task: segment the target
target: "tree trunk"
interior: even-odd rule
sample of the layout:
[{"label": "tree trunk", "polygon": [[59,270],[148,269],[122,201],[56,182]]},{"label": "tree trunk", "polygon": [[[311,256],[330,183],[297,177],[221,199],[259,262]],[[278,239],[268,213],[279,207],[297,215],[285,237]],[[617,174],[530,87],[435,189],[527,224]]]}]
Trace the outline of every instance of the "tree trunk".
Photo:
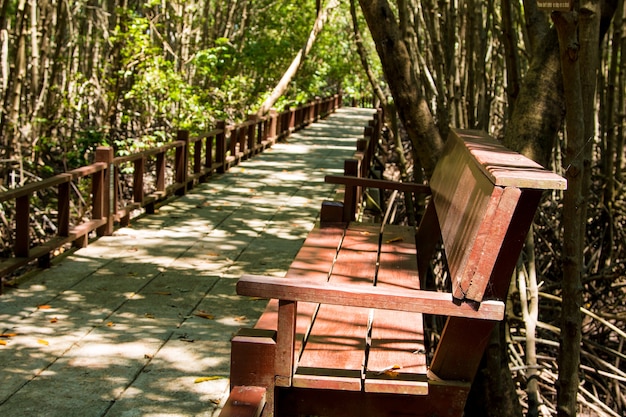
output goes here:
[{"label": "tree trunk", "polygon": [[[10,70],[8,53],[9,55],[9,38],[7,18],[8,1],[2,1],[0,9],[0,75],[1,79],[0,86],[0,97],[5,97],[9,83],[9,72]],[[4,108],[0,107],[0,146],[0,158],[8,159],[10,155],[8,152],[8,146],[9,144],[7,135],[3,130],[3,126],[4,124],[2,120],[6,117]],[[0,172],[0,182],[4,177],[3,172]]]},{"label": "tree trunk", "polygon": [[523,415],[517,395],[510,395],[516,388],[509,369],[506,338],[506,323],[503,321],[495,326],[477,374],[470,391],[464,412],[464,417],[517,417]]},{"label": "tree trunk", "polygon": [[290,82],[296,74],[302,63],[310,51],[319,33],[320,33],[329,17],[332,10],[339,5],[339,0],[331,0],[328,4],[318,15],[308,38],[305,44],[296,56],[287,70],[279,82],[261,106],[257,112],[257,116],[263,116],[269,111],[276,102],[286,91]]},{"label": "tree trunk", "polygon": [[539,295],[537,277],[535,265],[535,248],[534,243],[533,228],[531,227],[527,236],[524,250],[526,254],[527,266],[520,263],[518,270],[518,276],[520,300],[522,315],[525,326],[525,356],[527,369],[525,373],[527,384],[526,390],[528,398],[528,409],[526,417],[539,417],[539,412],[540,398],[538,381],[539,375],[537,364],[536,339],[536,328],[538,320],[539,306]]},{"label": "tree trunk", "polygon": [[6,148],[7,155],[21,161],[19,126],[20,106],[26,73],[26,39],[25,35],[26,15],[26,0],[20,0],[17,6],[17,12],[15,34],[17,38],[14,61],[14,67],[10,77],[12,80],[7,91],[5,106],[8,112],[7,117],[6,124],[2,123],[2,130],[3,134],[8,136]]},{"label": "tree trunk", "polygon": [[407,46],[403,40],[398,23],[389,4],[386,0],[359,0],[383,66],[384,73],[396,105],[399,115],[427,177],[431,176],[443,145],[443,141],[437,128],[426,100],[418,94],[414,71]]},{"label": "tree trunk", "polygon": [[355,0],[350,0],[350,11],[352,19],[354,38],[357,49],[362,65],[364,71],[376,96],[379,100],[382,107],[387,108],[387,99],[374,74],[370,67],[366,49],[365,49],[358,23],[355,4]]},{"label": "tree trunk", "polygon": [[552,29],[543,40],[535,51],[505,133],[504,144],[511,149],[519,152],[545,166],[549,166],[556,136],[560,129],[564,113],[562,85],[562,77],[560,69],[558,42],[556,31]]},{"label": "tree trunk", "polygon": [[578,372],[580,363],[581,325],[582,285],[583,260],[582,256],[584,245],[582,240],[584,221],[582,206],[583,202],[584,167],[581,155],[585,142],[585,124],[579,55],[578,24],[578,15],[574,12],[555,12],[553,16],[559,39],[566,106],[566,125],[567,145],[565,155],[565,176],[568,182],[568,190],[564,193],[563,206],[563,225],[564,233],[562,299],[560,345],[558,358],[559,372],[557,386],[557,416],[572,417],[576,415],[579,378]]},{"label": "tree trunk", "polygon": [[622,25],[620,46],[621,50],[620,59],[620,74],[618,88],[618,98],[620,119],[618,123],[618,130],[616,147],[615,166],[615,180],[618,182],[623,182],[623,176],[622,167],[624,156],[624,136],[626,136],[626,7],[622,1],[620,13],[622,13],[621,27]]},{"label": "tree trunk", "polygon": [[515,103],[520,91],[521,77],[520,52],[518,46],[519,42],[517,34],[517,30],[514,24],[512,4],[511,6],[511,0],[502,0],[501,4],[502,22],[502,40],[505,52],[504,58],[506,63],[507,93],[508,103],[507,116],[511,115],[515,106]]}]

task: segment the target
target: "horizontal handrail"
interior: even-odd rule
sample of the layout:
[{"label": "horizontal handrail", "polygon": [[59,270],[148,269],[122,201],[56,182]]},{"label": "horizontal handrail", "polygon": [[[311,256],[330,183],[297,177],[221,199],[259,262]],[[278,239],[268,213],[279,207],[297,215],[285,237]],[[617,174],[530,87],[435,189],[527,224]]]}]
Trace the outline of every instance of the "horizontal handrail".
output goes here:
[{"label": "horizontal handrail", "polygon": [[496,300],[487,300],[480,303],[474,303],[462,302],[454,299],[451,293],[402,288],[397,289],[364,284],[336,284],[324,281],[308,280],[301,277],[280,277],[245,275],[238,280],[236,290],[239,295],[299,302],[306,302],[368,308],[373,308],[460,317],[499,321],[504,318],[505,308],[504,302]]},{"label": "horizontal handrail", "polygon": [[[174,195],[183,195],[197,184],[215,173],[224,173],[241,161],[252,157],[298,130],[335,111],[342,103],[342,95],[336,94],[325,98],[317,98],[306,104],[280,112],[272,111],[265,117],[250,116],[248,120],[238,124],[228,125],[224,121],[218,122],[214,129],[191,136],[187,130],[179,130],[174,139],[169,143],[128,155],[114,157],[112,148],[100,146],[96,150],[95,163],[33,183],[0,193],[0,203],[14,201],[16,209],[13,234],[12,257],[0,261],[0,295],[2,290],[2,278],[37,258],[41,267],[49,266],[51,252],[68,243],[78,246],[86,246],[90,232],[95,231],[97,236],[111,235],[115,224],[124,225],[129,224],[132,212],[139,209],[148,214],[153,213],[157,204]],[[31,197],[45,190],[53,190],[58,196],[57,219],[57,234],[35,246],[30,238],[31,210]],[[71,182],[87,177],[91,179],[91,214],[73,225],[70,218],[71,196]],[[123,168],[125,164],[133,164],[132,180],[125,195],[120,191],[123,187]],[[154,182],[149,191],[144,190],[148,175]]]}]

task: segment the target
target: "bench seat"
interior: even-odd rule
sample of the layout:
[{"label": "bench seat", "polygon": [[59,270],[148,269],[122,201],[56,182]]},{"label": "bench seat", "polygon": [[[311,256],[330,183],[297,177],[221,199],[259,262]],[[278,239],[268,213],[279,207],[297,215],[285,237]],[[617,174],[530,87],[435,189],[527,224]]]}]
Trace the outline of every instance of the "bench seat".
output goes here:
[{"label": "bench seat", "polygon": [[[422,313],[401,310],[375,310],[365,307],[347,306],[344,298],[331,304],[321,291],[325,287],[329,289],[362,288],[364,301],[377,294],[377,288],[405,292],[409,289],[419,290],[415,252],[414,231],[411,227],[387,226],[381,234],[380,225],[351,223],[347,229],[334,227],[316,228],[311,232],[284,279],[276,277],[277,293],[268,295],[274,297],[256,325],[255,329],[278,330],[278,298],[300,300],[308,294],[302,291],[302,283],[311,283],[310,299],[322,296],[324,303],[298,301],[295,349],[297,359],[292,383],[294,387],[380,392],[398,392],[416,394],[427,394],[425,352],[423,342]],[[268,294],[268,277],[243,276],[238,285],[238,293],[245,295],[261,292]],[[289,282],[297,283],[289,295]],[[261,282],[263,289],[255,288],[255,282]],[[380,381],[393,381],[381,385]]]}]

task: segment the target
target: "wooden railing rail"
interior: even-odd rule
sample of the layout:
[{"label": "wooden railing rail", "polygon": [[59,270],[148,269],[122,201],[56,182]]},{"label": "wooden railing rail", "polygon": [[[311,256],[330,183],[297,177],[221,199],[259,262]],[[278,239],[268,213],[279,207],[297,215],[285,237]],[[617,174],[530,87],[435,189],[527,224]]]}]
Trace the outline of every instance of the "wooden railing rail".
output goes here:
[{"label": "wooden railing rail", "polygon": [[[232,166],[261,152],[280,140],[335,111],[342,104],[342,97],[337,94],[326,98],[317,98],[304,105],[281,112],[272,111],[267,117],[249,116],[249,120],[239,124],[229,125],[223,121],[218,122],[215,129],[192,136],[189,131],[179,129],[173,142],[130,155],[114,157],[112,148],[99,146],[96,150],[95,163],[34,183],[15,189],[0,193],[0,203],[14,202],[16,211],[12,233],[12,257],[0,260],[0,281],[20,267],[36,259],[43,268],[49,266],[51,253],[63,245],[70,243],[80,246],[86,246],[90,233],[95,231],[97,236],[110,235],[116,222],[121,225],[127,225],[135,212],[143,210],[148,214],[154,213],[156,205],[172,195],[183,195],[195,185],[215,173],[224,173]],[[30,235],[32,213],[31,200],[36,193],[56,188],[58,199],[56,235],[35,246]],[[91,177],[91,218],[73,224],[70,215],[72,182],[85,177]],[[128,167],[132,173],[132,179],[124,179],[123,173]]]},{"label": "wooden railing rail", "polygon": [[[38,259],[40,267],[49,266],[51,252],[64,244],[71,242],[83,246],[87,241],[86,236],[106,223],[103,217],[105,178],[106,164],[96,162],[96,163],[54,176],[50,178],[15,189],[0,193],[0,203],[15,201],[15,208],[13,252],[14,257],[0,263],[1,276],[12,272],[30,260]],[[55,237],[42,244],[31,248],[30,224],[31,200],[36,193],[51,188],[56,188],[57,194],[57,232]],[[71,195],[71,182],[90,176],[92,186],[91,195],[91,220],[85,221],[78,225],[72,226],[70,221]]]}]

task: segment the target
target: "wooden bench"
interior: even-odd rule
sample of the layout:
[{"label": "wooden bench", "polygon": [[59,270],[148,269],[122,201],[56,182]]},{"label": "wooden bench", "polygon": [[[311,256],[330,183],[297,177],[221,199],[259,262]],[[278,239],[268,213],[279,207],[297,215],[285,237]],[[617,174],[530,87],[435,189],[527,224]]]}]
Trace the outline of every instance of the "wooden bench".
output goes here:
[{"label": "wooden bench", "polygon": [[[237,294],[271,299],[268,307],[253,329],[242,329],[232,340],[231,373],[232,395],[221,416],[245,415],[284,416],[306,415],[325,416],[460,416],[472,381],[494,325],[504,318],[506,296],[511,276],[543,191],[549,189],[565,189],[565,180],[524,157],[508,150],[482,132],[453,130],[430,182],[430,187],[354,177],[326,177],[327,182],[345,184],[345,205],[325,204],[322,209],[321,224],[311,232],[284,278],[245,276],[238,281]],[[344,210],[359,186],[431,193],[426,211],[418,228],[352,222],[350,210]],[[443,245],[451,287],[448,293],[421,290],[436,248],[441,241]],[[447,315],[447,321],[432,359],[427,361],[422,314]],[[250,389],[260,389],[257,403],[244,414],[232,412],[236,394]]]}]

